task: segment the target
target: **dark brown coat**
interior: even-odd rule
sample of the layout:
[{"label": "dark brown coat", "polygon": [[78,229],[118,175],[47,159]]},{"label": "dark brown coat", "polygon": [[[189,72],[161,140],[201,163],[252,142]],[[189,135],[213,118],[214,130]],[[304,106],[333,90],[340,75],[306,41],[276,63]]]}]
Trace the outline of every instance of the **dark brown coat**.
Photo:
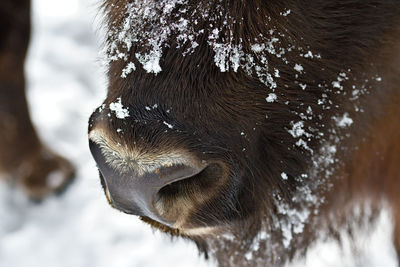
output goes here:
[{"label": "dark brown coat", "polygon": [[[388,206],[394,215],[396,247],[400,249],[399,239],[400,151],[400,3],[393,0],[369,1],[195,1],[133,2],[108,0],[104,8],[108,19],[109,91],[103,106],[93,114],[89,129],[92,141],[100,143],[97,133],[103,136],[106,144],[122,144],[121,148],[114,146],[111,150],[118,154],[140,151],[144,158],[177,150],[214,165],[214,169],[183,182],[176,182],[159,191],[166,219],[186,222],[172,228],[144,215],[143,220],[164,231],[194,240],[202,251],[217,258],[220,266],[280,266],[296,254],[305,252],[313,240],[329,232],[332,236],[358,218],[352,213],[355,206],[370,206],[373,212],[367,216],[374,219],[382,206]],[[161,49],[160,69],[147,66],[143,56],[154,51],[154,39]],[[107,107],[119,101],[129,110],[129,117],[120,119]],[[225,64],[216,58],[216,43],[229,45]],[[233,61],[234,47],[239,47],[244,54],[236,70]],[[252,55],[256,66],[252,71],[246,71],[246,55]],[[273,44],[265,54],[257,52],[256,43]],[[191,31],[176,25],[183,21],[189,22]],[[180,34],[192,35],[192,41],[181,41]],[[270,67],[263,73],[257,73],[257,65]],[[174,7],[168,13],[163,13],[169,3]],[[126,71],[128,63],[133,63],[134,67]],[[102,179],[112,205],[106,182]],[[199,46],[192,49],[193,39]],[[219,35],[213,38],[215,27]],[[158,37],[167,32],[166,38]]]}]

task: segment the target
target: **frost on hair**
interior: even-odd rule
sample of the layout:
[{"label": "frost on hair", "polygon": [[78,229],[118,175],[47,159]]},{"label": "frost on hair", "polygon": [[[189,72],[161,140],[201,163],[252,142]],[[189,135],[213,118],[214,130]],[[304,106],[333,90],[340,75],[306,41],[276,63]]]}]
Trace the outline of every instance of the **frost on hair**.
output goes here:
[{"label": "frost on hair", "polygon": [[116,99],[118,100],[117,101],[109,104],[109,109],[115,113],[116,117],[120,119],[124,119],[128,117],[129,117],[129,112],[128,108],[124,108],[124,107],[121,101],[121,97],[120,97]]},{"label": "frost on hair", "polygon": [[[256,77],[264,84],[273,90],[277,88],[277,82],[274,78],[279,78],[279,70],[269,67],[271,57],[278,59],[284,64],[289,64],[285,54],[294,48],[290,38],[283,33],[278,31],[276,27],[269,24],[271,17],[265,16],[265,30],[257,36],[244,36],[238,33],[237,27],[244,19],[235,14],[224,1],[199,1],[194,4],[187,0],[145,1],[136,0],[121,5],[117,1],[106,8],[106,13],[111,14],[113,9],[123,10],[118,17],[110,17],[106,49],[107,62],[122,60],[126,65],[120,74],[121,78],[127,78],[136,68],[138,63],[145,71],[156,75],[162,71],[162,59],[165,49],[170,49],[174,45],[185,56],[193,54],[203,45],[207,45],[213,53],[213,62],[221,72],[233,71],[237,73],[240,69],[250,76]],[[284,17],[291,13],[286,10],[282,10]],[[286,40],[284,45],[282,39]]]}]

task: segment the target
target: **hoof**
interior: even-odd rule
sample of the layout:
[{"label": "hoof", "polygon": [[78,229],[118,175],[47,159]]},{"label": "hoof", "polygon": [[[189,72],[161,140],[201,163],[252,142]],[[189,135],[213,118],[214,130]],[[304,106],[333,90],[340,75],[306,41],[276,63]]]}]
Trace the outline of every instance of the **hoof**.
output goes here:
[{"label": "hoof", "polygon": [[73,181],[75,177],[75,170],[71,163],[65,159],[47,149],[41,150],[41,152],[31,156],[23,161],[16,172],[16,175],[13,175],[18,185],[22,187],[23,190],[31,201],[39,202],[46,197],[53,194],[57,195],[62,194],[65,190]]}]

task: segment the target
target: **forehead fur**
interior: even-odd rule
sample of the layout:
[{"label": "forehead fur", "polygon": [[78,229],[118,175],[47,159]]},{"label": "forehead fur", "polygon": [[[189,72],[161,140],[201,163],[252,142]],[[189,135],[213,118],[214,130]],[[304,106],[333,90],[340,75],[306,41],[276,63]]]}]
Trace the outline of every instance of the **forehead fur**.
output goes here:
[{"label": "forehead fur", "polygon": [[307,48],[297,47],[290,33],[278,27],[277,22],[270,17],[275,13],[284,18],[290,14],[290,10],[277,6],[272,2],[267,5],[259,2],[241,1],[207,1],[169,0],[167,1],[134,1],[122,3],[109,4],[105,10],[109,15],[109,36],[106,50],[109,61],[125,60],[125,65],[120,74],[121,78],[125,78],[140,66],[147,72],[156,74],[162,71],[161,61],[167,48],[174,47],[178,49],[183,56],[195,55],[204,52],[204,44],[214,54],[211,58],[214,65],[222,72],[234,71],[233,72],[243,71],[249,75],[256,77],[264,84],[274,90],[277,86],[275,79],[279,77],[279,70],[276,65],[270,66],[269,61],[279,59],[281,64],[295,65],[288,60],[287,54],[296,49],[302,51],[310,57],[319,57],[318,53],[307,50]]}]

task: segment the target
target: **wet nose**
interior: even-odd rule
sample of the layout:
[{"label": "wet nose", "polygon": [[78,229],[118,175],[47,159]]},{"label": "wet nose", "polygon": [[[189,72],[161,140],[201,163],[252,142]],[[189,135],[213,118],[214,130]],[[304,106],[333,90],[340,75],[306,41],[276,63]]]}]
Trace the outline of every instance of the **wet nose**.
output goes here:
[{"label": "wet nose", "polygon": [[124,171],[119,170],[108,161],[100,145],[92,141],[89,141],[90,150],[97,164],[103,178],[107,192],[109,200],[112,206],[126,213],[148,217],[171,226],[172,222],[166,221],[160,215],[155,205],[159,198],[159,193],[161,189],[175,182],[193,177],[204,169],[203,167],[196,167],[185,164],[180,164],[169,166],[162,166],[158,168],[154,168],[150,162],[146,172],[138,172],[133,169],[124,170]]}]

